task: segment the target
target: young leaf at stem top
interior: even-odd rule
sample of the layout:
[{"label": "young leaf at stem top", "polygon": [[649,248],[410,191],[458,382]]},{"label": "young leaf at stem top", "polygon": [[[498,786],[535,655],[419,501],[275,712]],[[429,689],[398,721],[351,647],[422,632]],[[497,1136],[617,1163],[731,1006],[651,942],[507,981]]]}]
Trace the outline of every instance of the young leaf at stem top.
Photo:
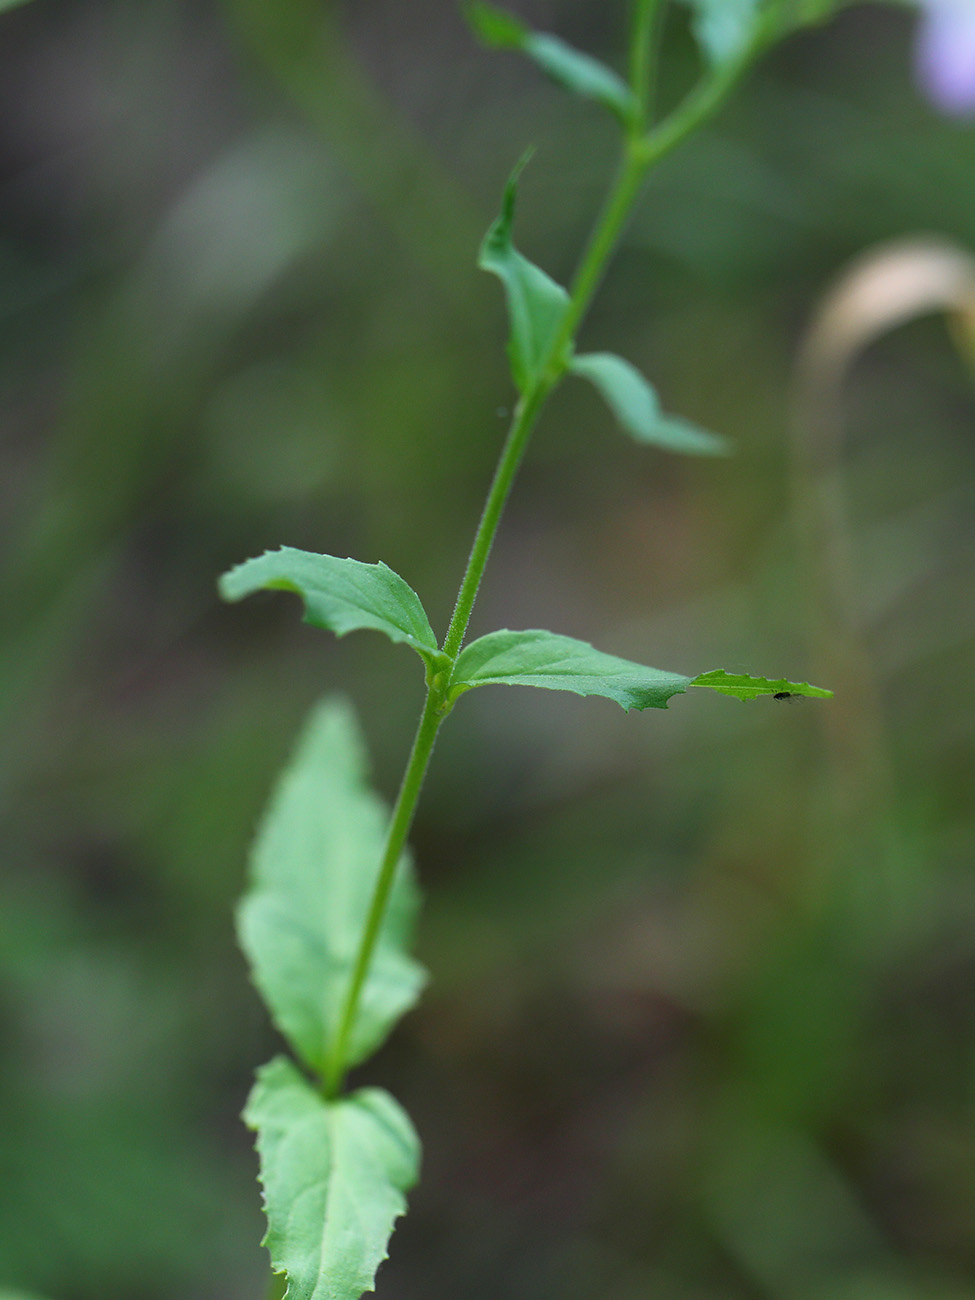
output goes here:
[{"label": "young leaf at stem top", "polygon": [[427,662],[436,665],[441,657],[434,634],[418,596],[400,576],[381,562],[373,564],[285,547],[246,561],[224,574],[218,583],[222,598],[234,602],[263,589],[291,591],[303,597],[306,622],[341,636],[358,629],[374,629],[385,633],[392,641],[408,644]]},{"label": "young leaf at stem top", "polygon": [[512,49],[522,52],[556,83],[573,93],[601,104],[615,114],[624,126],[632,125],[639,113],[639,104],[631,89],[619,75],[600,61],[580,51],[553,35],[533,31],[514,16],[490,4],[477,2],[468,5],[466,11],[468,20],[476,35],[487,45],[496,49]]},{"label": "young leaf at stem top", "polygon": [[408,1117],[391,1096],[379,1089],[364,1089],[334,1101],[326,1101],[308,1085],[291,1063],[279,1056],[261,1069],[244,1112],[245,1123],[256,1131],[268,1229],[265,1239],[275,1273],[288,1273],[288,1300],[357,1300],[374,1286],[376,1269],[387,1256],[387,1245],[396,1218],[406,1212],[405,1193],[417,1182],[420,1146]]},{"label": "young leaf at stem top", "polygon": [[344,1061],[334,1062],[357,952],[384,850],[388,817],[384,803],[366,786],[364,746],[350,706],[331,698],[314,710],[291,761],[278,782],[251,853],[251,883],[238,912],[240,943],[251,963],[253,977],[280,1031],[310,1068],[322,1074],[337,1064],[344,1070],[360,1062],[379,1046],[394,1023],[417,1001],[426,974],[407,953],[419,900],[408,857],[402,857],[373,959],[357,1003],[355,1019],[344,1045]]},{"label": "young leaf at stem top", "polygon": [[685,0],[693,12],[693,26],[695,35],[708,61],[715,67],[735,58],[745,50],[755,36],[762,6],[760,0]]},{"label": "young leaf at stem top", "polygon": [[675,453],[710,456],[730,454],[734,449],[730,440],[701,429],[680,417],[667,416],[661,410],[655,390],[639,371],[624,359],[609,353],[575,355],[568,366],[571,372],[590,381],[600,393],[624,430],[641,443]]},{"label": "young leaf at stem top", "polygon": [[569,308],[569,298],[565,290],[514,248],[512,234],[519,177],[531,154],[522,158],[512,173],[505,187],[500,215],[490,228],[481,246],[478,262],[480,268],[499,277],[505,289],[510,322],[510,334],[507,348],[515,384],[521,394],[527,393],[538,379]]}]

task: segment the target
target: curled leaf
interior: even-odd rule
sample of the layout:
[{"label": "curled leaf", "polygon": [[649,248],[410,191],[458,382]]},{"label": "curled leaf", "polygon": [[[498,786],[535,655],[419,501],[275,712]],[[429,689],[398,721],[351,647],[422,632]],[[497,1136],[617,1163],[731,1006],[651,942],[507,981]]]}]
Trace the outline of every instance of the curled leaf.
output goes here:
[{"label": "curled leaf", "polygon": [[341,636],[358,629],[373,629],[385,633],[392,641],[406,643],[430,663],[440,657],[436,639],[418,596],[400,576],[381,562],[373,564],[285,547],[246,561],[222,575],[218,586],[223,599],[235,602],[262,589],[290,591],[303,597],[306,622]]},{"label": "curled leaf", "polygon": [[621,357],[608,353],[575,355],[568,366],[571,372],[591,382],[601,394],[622,428],[639,442],[674,453],[704,456],[727,455],[734,449],[730,440],[699,428],[690,421],[662,413],[656,391],[640,372]]},{"label": "curled leaf", "polygon": [[508,353],[515,385],[522,394],[530,390],[543,371],[569,309],[567,292],[542,270],[527,259],[513,246],[512,235],[519,177],[530,156],[526,154],[513,171],[505,187],[500,215],[490,228],[482,244],[478,261],[480,268],[497,276],[502,281],[507,299],[510,327]]}]

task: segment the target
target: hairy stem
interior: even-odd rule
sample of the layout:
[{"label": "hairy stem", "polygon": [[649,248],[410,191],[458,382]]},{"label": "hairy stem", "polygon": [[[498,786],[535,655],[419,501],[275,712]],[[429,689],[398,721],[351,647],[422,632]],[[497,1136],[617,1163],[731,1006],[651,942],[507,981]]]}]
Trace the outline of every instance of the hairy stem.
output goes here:
[{"label": "hairy stem", "polygon": [[439,728],[443,720],[441,691],[431,688],[428,692],[404,775],[392,814],[382,859],[360,944],[334,1047],[324,1075],[323,1085],[326,1095],[331,1097],[340,1092],[344,1078],[349,1041],[362,990],[379,937],[389,898],[410,829]]},{"label": "hairy stem", "polygon": [[476,597],[506,502],[532,432],[552,385],[538,384],[518,404],[486,500],[443,647],[445,653],[454,659],[461,648]]}]

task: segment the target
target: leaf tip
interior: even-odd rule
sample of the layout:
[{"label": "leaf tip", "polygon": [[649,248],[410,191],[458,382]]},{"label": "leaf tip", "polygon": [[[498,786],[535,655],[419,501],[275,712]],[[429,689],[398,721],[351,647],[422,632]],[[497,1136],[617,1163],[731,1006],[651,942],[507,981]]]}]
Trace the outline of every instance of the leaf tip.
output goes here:
[{"label": "leaf tip", "polygon": [[465,20],[476,37],[489,49],[520,49],[530,30],[513,15],[482,0],[468,0],[463,9]]}]

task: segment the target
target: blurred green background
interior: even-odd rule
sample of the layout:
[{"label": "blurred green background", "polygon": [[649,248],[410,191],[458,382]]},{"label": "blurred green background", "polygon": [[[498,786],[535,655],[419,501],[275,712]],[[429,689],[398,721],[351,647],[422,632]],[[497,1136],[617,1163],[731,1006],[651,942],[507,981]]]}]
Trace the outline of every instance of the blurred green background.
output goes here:
[{"label": "blurred green background", "polygon": [[[583,335],[586,346],[618,350],[653,377],[667,406],[739,440],[731,462],[672,460],[629,444],[586,388],[567,385],[546,416],[512,501],[471,629],[545,626],[664,669],[761,671],[838,687],[829,706],[679,697],[666,713],[625,715],[604,701],[516,690],[466,696],[443,734],[413,839],[427,898],[419,948],[433,981],[423,1003],[361,1077],[390,1087],[413,1114],[425,1145],[425,1174],[379,1278],[386,1300],[960,1300],[975,1295],[975,512],[972,378],[939,319],[911,323],[858,358],[841,397],[850,562],[831,569],[822,536],[796,528],[838,485],[815,451],[817,414],[796,415],[795,357],[818,300],[851,257],[887,238],[929,230],[975,249],[975,128],[939,120],[910,84],[912,15],[895,7],[863,6],[777,50],[716,122],[655,176]],[[232,916],[252,827],[305,711],[325,690],[349,692],[368,731],[379,789],[394,793],[423,693],[414,657],[364,633],[339,642],[299,624],[297,602],[282,596],[221,608],[214,579],[228,565],[282,543],[388,563],[407,578],[443,631],[510,404],[501,295],[473,260],[509,167],[529,142],[539,150],[524,179],[517,237],[525,252],[565,279],[614,165],[614,126],[510,57],[478,50],[450,0],[36,0],[0,19],[0,316],[2,377],[0,647],[2,890],[0,909],[0,1283],[62,1300],[260,1300],[268,1286],[254,1154],[238,1117],[254,1067],[279,1048],[234,944]],[[625,32],[623,0],[521,0],[523,17],[618,62]],[[693,75],[695,52],[679,12],[668,26],[661,95],[670,102]]]}]

